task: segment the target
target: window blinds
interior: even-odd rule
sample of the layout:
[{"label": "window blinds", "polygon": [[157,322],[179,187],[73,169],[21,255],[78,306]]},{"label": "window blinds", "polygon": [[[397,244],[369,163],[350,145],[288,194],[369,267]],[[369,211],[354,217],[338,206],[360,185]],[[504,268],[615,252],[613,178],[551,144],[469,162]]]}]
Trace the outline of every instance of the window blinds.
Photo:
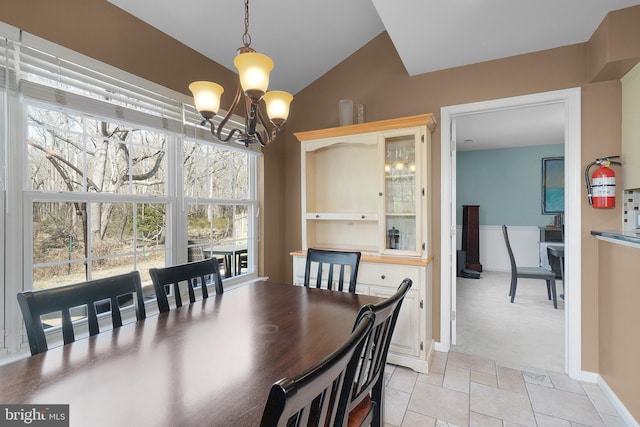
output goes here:
[{"label": "window blinds", "polygon": [[[91,115],[155,129],[160,129],[222,146],[228,149],[260,153],[260,148],[255,146],[247,148],[240,144],[219,142],[207,129],[199,126],[201,119],[188,97],[131,75],[107,65],[26,33],[21,33],[20,40],[5,39],[6,68],[16,76],[18,94],[31,100]],[[232,126],[243,127],[243,119],[229,121]],[[7,73],[0,72],[0,86]],[[217,124],[221,119],[217,115],[213,122]]]}]

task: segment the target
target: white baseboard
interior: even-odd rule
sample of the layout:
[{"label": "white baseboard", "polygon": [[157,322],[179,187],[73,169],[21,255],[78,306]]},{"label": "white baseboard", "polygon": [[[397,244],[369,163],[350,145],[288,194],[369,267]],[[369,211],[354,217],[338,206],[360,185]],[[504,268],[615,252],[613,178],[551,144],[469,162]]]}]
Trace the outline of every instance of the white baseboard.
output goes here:
[{"label": "white baseboard", "polygon": [[581,371],[580,376],[581,377],[577,379],[580,381],[595,384],[597,384],[599,378],[601,376],[597,373],[585,371]]},{"label": "white baseboard", "polygon": [[616,410],[622,419],[625,424],[629,427],[640,427],[640,425],[638,422],[619,399],[615,393],[601,376],[597,374],[595,374],[597,377],[597,384],[606,397]]}]

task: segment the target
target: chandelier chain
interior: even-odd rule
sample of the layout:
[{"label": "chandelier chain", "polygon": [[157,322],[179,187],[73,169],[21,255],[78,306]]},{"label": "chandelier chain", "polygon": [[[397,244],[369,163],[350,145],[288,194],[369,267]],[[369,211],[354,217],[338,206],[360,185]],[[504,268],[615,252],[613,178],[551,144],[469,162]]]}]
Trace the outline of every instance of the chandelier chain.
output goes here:
[{"label": "chandelier chain", "polygon": [[245,28],[244,32],[242,36],[242,40],[245,47],[246,47],[250,46],[251,42],[251,37],[249,33],[249,0],[245,0],[245,17],[244,24]]}]

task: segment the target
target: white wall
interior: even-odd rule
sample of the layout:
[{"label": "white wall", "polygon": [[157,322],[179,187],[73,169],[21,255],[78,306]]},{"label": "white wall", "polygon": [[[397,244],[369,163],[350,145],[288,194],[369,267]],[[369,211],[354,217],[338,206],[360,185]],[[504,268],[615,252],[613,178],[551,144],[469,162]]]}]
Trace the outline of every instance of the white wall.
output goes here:
[{"label": "white wall", "polygon": [[[480,261],[484,270],[491,271],[510,271],[510,263],[508,254],[502,232],[501,226],[486,226],[480,225],[479,230],[479,239],[480,245],[479,249]],[[507,225],[510,243],[516,260],[516,264],[520,267],[535,267],[539,266],[539,242],[540,232],[538,227],[526,226],[511,226]],[[461,249],[462,231],[462,226],[458,225],[456,233],[457,237],[457,250]]]}]

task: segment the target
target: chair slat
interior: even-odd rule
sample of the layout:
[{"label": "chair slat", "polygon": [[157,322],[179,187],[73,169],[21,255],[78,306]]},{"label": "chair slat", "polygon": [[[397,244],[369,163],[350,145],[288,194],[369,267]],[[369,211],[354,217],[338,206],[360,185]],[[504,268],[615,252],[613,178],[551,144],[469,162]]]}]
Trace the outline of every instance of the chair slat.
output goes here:
[{"label": "chair slat", "polygon": [[369,397],[370,406],[367,411],[362,411],[362,419],[356,420],[349,418],[349,425],[364,426],[371,424],[380,425],[373,420],[382,422],[380,408],[385,404],[381,400],[383,395],[382,390],[384,386],[384,370],[391,339],[402,303],[412,284],[411,279],[404,279],[395,293],[380,304],[365,306],[361,309],[360,315],[365,315],[371,311],[375,316],[375,321],[372,329],[369,334],[369,338],[358,359],[357,371],[359,375],[358,380],[352,382],[349,401],[345,403],[347,409],[346,414],[350,412]]},{"label": "chair slat", "polygon": [[274,384],[269,393],[261,422],[261,427],[305,427],[309,425],[318,426],[342,426],[344,421],[346,404],[364,342],[371,329],[375,316],[371,312],[359,315],[357,324],[348,340],[341,347],[310,369],[292,378],[285,377]]},{"label": "chair slat", "polygon": [[220,274],[218,260],[214,258],[173,266],[162,268],[153,268],[148,271],[152,279],[160,312],[166,312],[170,310],[168,295],[169,291],[168,284],[173,284],[172,291],[175,302],[175,307],[181,307],[183,303],[180,287],[180,283],[186,283],[190,303],[194,303],[196,299],[195,289],[198,285],[198,278],[200,282],[201,293],[204,300],[209,297],[206,278],[211,276],[216,294],[223,294],[223,289],[222,278]]},{"label": "chair slat", "polygon": [[61,323],[64,345],[75,341],[74,327],[70,309],[86,309],[86,321],[91,336],[100,333],[96,305],[108,306],[111,312],[112,324],[114,328],[122,326],[122,318],[119,305],[119,299],[124,297],[133,299],[136,313],[136,319],[140,320],[146,317],[142,287],[139,273],[135,271],[126,274],[108,277],[100,279],[52,288],[34,291],[29,290],[22,292],[17,295],[18,302],[22,312],[31,351],[33,355],[49,350],[41,316],[57,312],[61,313]]},{"label": "chair slat", "polygon": [[[305,269],[304,286],[310,287],[311,277],[311,267],[317,265],[317,270],[315,287],[332,290],[334,282],[334,268],[339,266],[339,273],[337,290],[344,291],[344,287],[347,280],[349,284],[348,291],[355,294],[358,269],[361,256],[361,252],[347,252],[323,250],[308,248],[307,253]],[[324,269],[327,268],[327,280],[323,281]],[[347,266],[350,270],[349,276],[347,277]]]}]

